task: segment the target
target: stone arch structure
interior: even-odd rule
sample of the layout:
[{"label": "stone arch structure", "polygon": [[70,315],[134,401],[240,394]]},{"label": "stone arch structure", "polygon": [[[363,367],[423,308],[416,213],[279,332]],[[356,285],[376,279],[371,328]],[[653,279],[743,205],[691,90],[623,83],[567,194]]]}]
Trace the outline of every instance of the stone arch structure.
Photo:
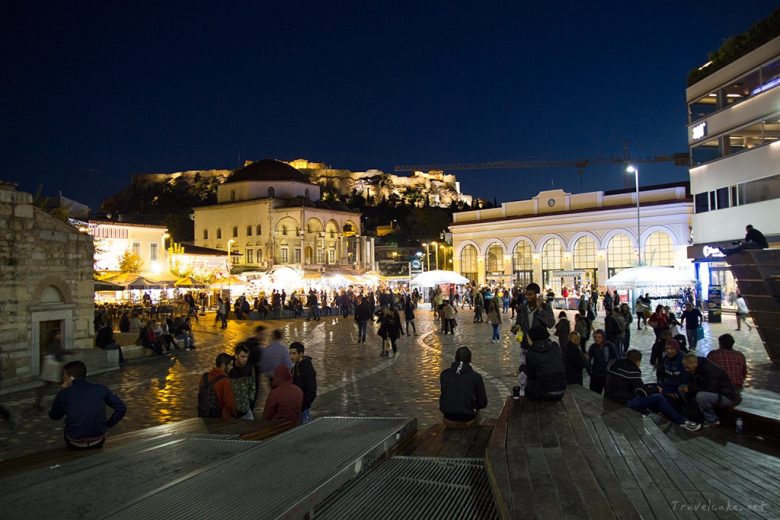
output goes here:
[{"label": "stone arch structure", "polygon": [[31,323],[31,340],[30,361],[31,373],[34,377],[40,374],[41,361],[45,353],[45,346],[48,335],[57,330],[61,333],[63,346],[72,345],[74,340],[73,314],[76,306],[73,302],[71,291],[63,280],[57,277],[46,277],[38,282],[31,292],[31,304],[29,308]]},{"label": "stone arch structure", "polygon": [[338,236],[340,231],[338,230],[340,229],[338,224],[333,218],[326,223],[325,228],[326,238],[331,239],[336,239]]},{"label": "stone arch structure", "polygon": [[650,235],[656,232],[662,232],[668,235],[671,239],[673,245],[685,245],[687,240],[681,239],[678,235],[672,228],[665,226],[656,225],[652,225],[645,229],[644,227],[641,231],[642,235],[642,242],[643,248],[647,240]]},{"label": "stone arch structure", "polygon": [[500,239],[495,238],[489,240],[484,243],[483,247],[479,254],[486,255],[489,250],[492,246],[496,245],[500,246],[502,250],[502,254],[507,254],[507,249],[505,243]]},{"label": "stone arch structure", "polygon": [[585,237],[591,238],[595,244],[596,248],[599,249],[601,244],[601,240],[596,234],[589,231],[581,231],[574,234],[565,245],[565,250],[573,252],[575,244],[582,238]]},{"label": "stone arch structure", "polygon": [[342,227],[343,232],[345,236],[353,236],[358,234],[358,228],[356,224],[351,220],[347,220]]},{"label": "stone arch structure", "polygon": [[292,238],[297,236],[298,222],[293,218],[289,216],[284,216],[278,220],[275,227],[276,233],[278,237],[287,237]]},{"label": "stone arch structure", "polygon": [[459,244],[457,249],[455,251],[455,255],[459,257],[464,248],[469,245],[473,246],[477,251],[477,252],[481,251],[479,245],[474,241],[469,239],[463,241]]},{"label": "stone arch structure", "polygon": [[561,243],[564,250],[566,250],[567,246],[567,242],[561,235],[553,233],[554,234],[547,234],[543,236],[537,241],[536,246],[535,252],[541,254],[544,247],[547,242],[552,239],[557,239]]},{"label": "stone arch structure", "polygon": [[324,226],[322,222],[319,218],[313,217],[309,217],[306,223],[306,231],[310,233],[316,233],[324,231]]},{"label": "stone arch structure", "polygon": [[511,240],[508,244],[507,250],[509,255],[513,253],[517,245],[522,242],[526,242],[530,244],[532,251],[536,251],[536,245],[531,238],[527,236],[521,235]]},{"label": "stone arch structure", "polygon": [[596,242],[599,248],[604,250],[608,249],[609,243],[614,237],[620,234],[624,234],[628,236],[632,243],[634,247],[637,247],[636,235],[629,230],[620,228],[615,229],[611,230],[602,237],[600,242]]}]

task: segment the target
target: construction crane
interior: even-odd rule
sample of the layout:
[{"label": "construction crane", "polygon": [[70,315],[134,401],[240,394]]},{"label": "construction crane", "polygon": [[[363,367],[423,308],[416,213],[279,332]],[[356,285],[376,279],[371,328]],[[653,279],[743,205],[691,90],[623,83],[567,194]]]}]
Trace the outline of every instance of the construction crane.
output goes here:
[{"label": "construction crane", "polygon": [[596,164],[619,163],[646,163],[673,162],[675,166],[689,166],[689,157],[687,153],[674,153],[676,154],[637,158],[604,158],[566,161],[567,160],[540,160],[518,161],[512,160],[476,163],[427,164],[409,165],[398,165],[393,169],[397,172],[410,171],[451,170],[473,170],[496,169],[543,168],[561,168],[572,167],[582,170],[590,165]]}]

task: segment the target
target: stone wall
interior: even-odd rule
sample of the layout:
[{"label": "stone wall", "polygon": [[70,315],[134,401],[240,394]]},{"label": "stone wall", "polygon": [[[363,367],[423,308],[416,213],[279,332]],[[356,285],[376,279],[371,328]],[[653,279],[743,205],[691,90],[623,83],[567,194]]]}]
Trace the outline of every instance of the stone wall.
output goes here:
[{"label": "stone wall", "polygon": [[0,181],[0,372],[3,386],[10,386],[38,379],[40,356],[40,321],[62,320],[64,346],[69,349],[91,349],[93,345],[94,284],[93,279],[93,245],[91,237],[32,205],[32,194],[15,191],[15,185]]}]

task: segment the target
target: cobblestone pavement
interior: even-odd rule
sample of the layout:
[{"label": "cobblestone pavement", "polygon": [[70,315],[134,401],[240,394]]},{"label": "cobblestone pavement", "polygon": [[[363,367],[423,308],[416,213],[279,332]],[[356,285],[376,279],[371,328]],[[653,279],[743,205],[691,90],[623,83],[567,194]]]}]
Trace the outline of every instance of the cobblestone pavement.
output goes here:
[{"label": "cobblestone pavement", "polygon": [[[285,320],[263,323],[284,329],[285,342],[303,341],[317,371],[319,388],[312,416],[333,415],[397,416],[417,417],[420,431],[440,420],[438,405],[440,372],[451,364],[456,348],[465,345],[473,348],[473,366],[485,377],[489,403],[483,417],[496,417],[515,382],[519,354],[517,344],[509,333],[510,319],[503,320],[501,344],[490,344],[491,326],[471,323],[473,314],[469,309],[461,310],[455,334],[442,336],[425,303],[417,311],[418,336],[404,336],[398,340],[399,356],[387,359],[379,357],[381,341],[375,330],[369,332],[367,345],[356,344],[357,330],[354,320],[323,316],[322,321]],[[248,335],[258,321],[231,321],[224,331],[212,326],[212,320],[208,316],[193,328],[199,347],[194,351],[180,352],[174,357],[157,357],[133,361],[121,370],[97,375],[89,379],[109,386],[128,404],[129,412],[111,433],[121,433],[193,417],[195,413],[198,377],[213,365],[216,354],[223,351],[231,352],[234,344]],[[47,412],[33,411],[34,389],[2,396],[2,402],[21,417],[21,426],[13,432],[8,422],[0,422],[0,461],[62,445],[62,423],[49,420]],[[779,369],[770,363],[756,333],[736,332],[737,348],[746,353],[751,367],[750,386],[776,407],[780,399]],[[700,345],[699,352],[706,353],[719,334],[734,328],[734,319],[726,316],[724,324],[705,325],[707,337]],[[631,345],[644,350],[648,359],[653,332],[634,332]],[[648,382],[652,372],[647,361],[643,361]],[[53,388],[43,405],[50,404],[54,394]],[[262,405],[268,389],[264,388],[258,407]]]}]

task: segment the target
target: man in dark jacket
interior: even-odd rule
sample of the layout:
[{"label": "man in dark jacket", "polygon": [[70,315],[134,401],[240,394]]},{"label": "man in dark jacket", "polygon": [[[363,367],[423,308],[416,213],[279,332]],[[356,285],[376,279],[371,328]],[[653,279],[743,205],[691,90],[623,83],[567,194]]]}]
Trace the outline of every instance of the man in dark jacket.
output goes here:
[{"label": "man in dark jacket", "polygon": [[251,356],[249,346],[244,342],[235,345],[234,353],[235,355],[233,365],[228,372],[236,407],[236,416],[248,419],[253,418],[253,413],[257,391],[257,379],[254,367],[249,361]]},{"label": "man in dark jacket", "polygon": [[317,389],[316,372],[312,364],[312,358],[308,356],[304,356],[305,349],[303,344],[299,342],[293,342],[290,346],[290,357],[293,364],[291,370],[291,374],[293,378],[293,383],[303,391],[304,399],[303,398],[301,421],[304,424],[310,422],[311,418],[310,413],[310,408],[317,394]]},{"label": "man in dark jacket", "polygon": [[540,290],[539,284],[531,283],[526,287],[525,296],[526,301],[519,306],[516,323],[521,329],[523,333],[523,338],[521,344],[522,348],[527,348],[531,345],[528,339],[528,333],[533,327],[543,326],[547,328],[553,328],[555,324],[555,320],[551,306],[547,305],[539,296]]},{"label": "man in dark jacket", "polygon": [[608,373],[604,390],[604,394],[606,398],[627,406],[632,409],[643,413],[648,410],[663,414],[672,421],[690,431],[698,431],[702,425],[688,421],[674,409],[657,387],[646,385],[642,381],[640,365],[642,355],[639,350],[633,349],[627,352],[626,358],[611,361],[608,366]]},{"label": "man in dark jacket", "polygon": [[714,407],[727,408],[735,404],[737,400],[736,392],[727,374],[722,368],[703,357],[699,357],[691,351],[683,359],[683,365],[690,376],[690,383],[679,388],[682,393],[694,398],[706,421],[706,426],[715,427],[720,424],[718,417],[713,410]]},{"label": "man in dark jacket", "polygon": [[[103,385],[90,383],[86,379],[87,370],[85,364],[79,360],[67,363],[64,367],[64,380],[61,391],[57,395],[48,416],[55,421],[66,415],[64,434],[66,444],[70,450],[77,450],[103,447],[107,430],[117,424],[123,417],[127,410],[126,405],[113,392]],[[106,405],[114,410],[110,418],[106,421],[105,412]]]},{"label": "man in dark jacket", "polygon": [[593,336],[594,342],[588,350],[590,381],[590,390],[595,392],[601,394],[607,377],[607,367],[610,362],[618,358],[616,347],[605,339],[605,333],[601,328],[594,332]]},{"label": "man in dark jacket", "polygon": [[366,343],[366,337],[367,325],[373,315],[370,305],[366,298],[360,294],[357,298],[357,304],[355,308],[355,320],[358,326],[358,338],[357,343]]},{"label": "man in dark jacket", "polygon": [[545,326],[537,326],[529,330],[530,347],[526,353],[526,366],[527,384],[526,395],[534,400],[556,401],[561,399],[565,393],[566,379],[561,352],[559,345],[549,339],[549,332]]},{"label": "man in dark jacket", "polygon": [[444,416],[443,420],[446,427],[460,429],[470,428],[479,424],[479,410],[487,407],[487,398],[485,386],[481,375],[471,368],[471,350],[466,347],[461,347],[456,352],[455,360],[451,367],[441,372],[440,377],[441,394],[440,399],[440,410]]},{"label": "man in dark jacket", "polygon": [[586,369],[588,364],[587,359],[580,347],[581,336],[576,332],[571,332],[567,343],[562,348],[562,355],[567,384],[574,384],[583,385],[583,370]]}]

